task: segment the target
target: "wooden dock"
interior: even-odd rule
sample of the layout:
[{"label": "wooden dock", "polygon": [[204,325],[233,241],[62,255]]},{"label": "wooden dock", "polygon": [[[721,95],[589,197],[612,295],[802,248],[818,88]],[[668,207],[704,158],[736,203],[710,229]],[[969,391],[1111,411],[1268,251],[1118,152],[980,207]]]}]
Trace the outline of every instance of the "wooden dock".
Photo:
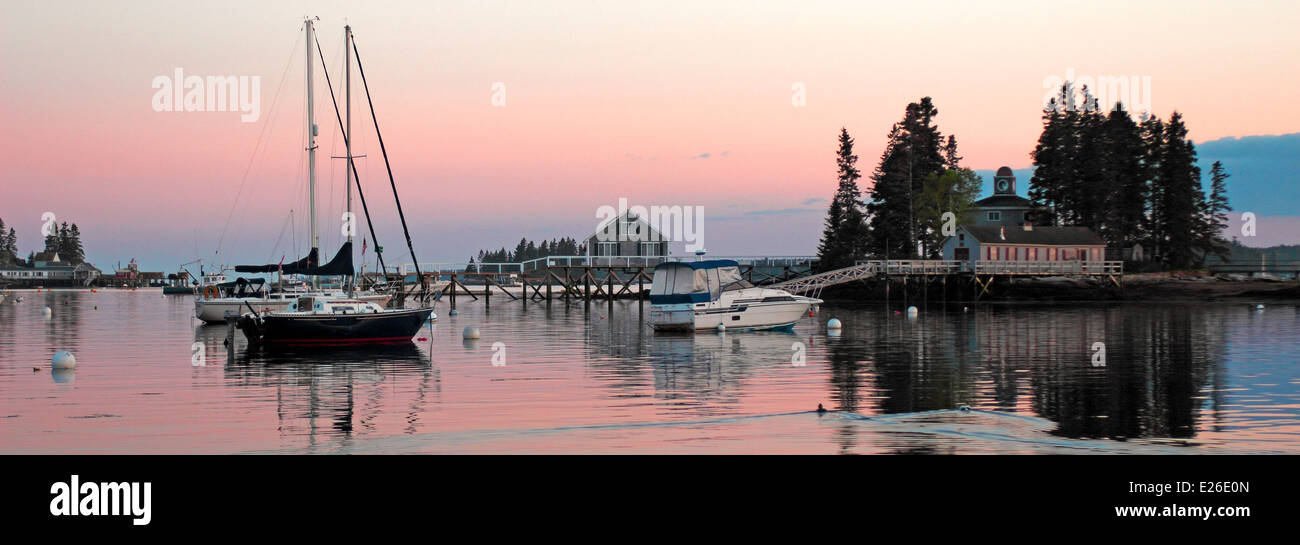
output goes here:
[{"label": "wooden dock", "polygon": [[[516,263],[419,263],[424,278],[410,289],[447,297],[453,309],[459,296],[490,303],[493,294],[526,304],[531,301],[615,299],[620,298],[645,299],[652,282],[654,267],[664,262],[696,260],[695,256],[679,257],[649,257],[555,256]],[[1082,277],[1098,279],[1121,286],[1123,267],[1120,261],[1015,261],[978,262],[946,260],[865,260],[843,269],[813,274],[817,258],[813,256],[710,256],[706,259],[729,259],[738,262],[742,277],[754,285],[775,287],[798,294],[820,295],[823,288],[858,281],[885,280],[887,291],[889,282],[916,279],[946,284],[949,279],[972,281],[975,298],[989,294],[995,280],[1025,277]],[[415,264],[405,264],[389,276],[390,281],[400,280],[410,285],[409,278],[415,271]]]}]

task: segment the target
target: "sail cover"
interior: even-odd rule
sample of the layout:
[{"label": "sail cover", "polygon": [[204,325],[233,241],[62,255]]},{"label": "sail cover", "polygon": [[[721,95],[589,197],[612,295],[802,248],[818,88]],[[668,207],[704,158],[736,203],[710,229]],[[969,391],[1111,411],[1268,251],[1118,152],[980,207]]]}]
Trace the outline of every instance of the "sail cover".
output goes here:
[{"label": "sail cover", "polygon": [[318,262],[318,250],[313,248],[308,256],[294,262],[282,265],[278,264],[258,265],[241,265],[235,267],[236,272],[247,273],[271,273],[280,272],[284,274],[298,274],[316,276],[351,275],[354,273],[352,258],[352,242],[346,242],[332,260],[323,266],[315,266]]}]

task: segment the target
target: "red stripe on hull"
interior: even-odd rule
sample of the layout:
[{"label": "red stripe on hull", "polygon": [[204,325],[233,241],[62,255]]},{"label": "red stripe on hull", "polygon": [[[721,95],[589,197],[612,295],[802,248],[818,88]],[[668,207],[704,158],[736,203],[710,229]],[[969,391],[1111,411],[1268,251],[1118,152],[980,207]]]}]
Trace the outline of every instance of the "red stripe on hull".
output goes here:
[{"label": "red stripe on hull", "polygon": [[402,337],[381,337],[346,339],[263,339],[262,342],[284,344],[332,344],[336,345],[349,344],[399,343],[411,341],[412,336],[406,336]]}]

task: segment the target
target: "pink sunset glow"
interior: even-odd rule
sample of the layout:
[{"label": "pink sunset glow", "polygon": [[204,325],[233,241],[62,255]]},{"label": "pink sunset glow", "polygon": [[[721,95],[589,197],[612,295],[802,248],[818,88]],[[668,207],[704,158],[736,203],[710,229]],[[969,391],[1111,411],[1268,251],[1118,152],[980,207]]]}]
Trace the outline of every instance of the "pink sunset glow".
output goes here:
[{"label": "pink sunset glow", "polygon": [[[939,126],[956,137],[970,168],[1026,167],[1039,130],[1045,78],[1067,74],[1150,76],[1154,113],[1184,112],[1196,142],[1231,136],[1284,134],[1300,130],[1300,111],[1290,106],[1299,58],[1297,3],[1101,2],[1072,9],[1069,21],[1037,2],[906,2],[660,2],[637,4],[574,2],[483,2],[479,3],[235,2],[209,4],[67,2],[5,5],[0,36],[0,122],[5,130],[0,218],[17,229],[22,254],[40,245],[40,215],[47,210],[82,227],[90,260],[104,266],[136,257],[154,271],[215,251],[261,132],[266,134],[223,242],[228,263],[275,260],[306,245],[301,145],[304,73],[301,16],[314,14],[331,74],[339,86],[343,24],[352,24],[421,261],[463,260],[480,248],[511,247],[521,238],[582,237],[596,227],[595,209],[624,197],[633,203],[705,206],[708,249],[722,255],[814,253],[825,206],[835,187],[833,152],[841,125],[858,140],[859,167],[869,174],[881,152],[883,138],[909,101],[932,95],[940,111]],[[179,67],[187,74],[261,76],[261,120],[242,124],[237,112],[155,112],[150,81]],[[343,199],[342,144],[322,81],[317,98],[322,247],[333,248]],[[357,164],[391,260],[405,254],[373,129],[362,128],[353,152],[370,156]],[[369,127],[359,78],[354,78],[354,125]],[[491,101],[494,82],[505,83],[506,106],[494,107]],[[806,87],[807,106],[792,105],[792,85]],[[280,234],[292,208],[297,226]]]}]

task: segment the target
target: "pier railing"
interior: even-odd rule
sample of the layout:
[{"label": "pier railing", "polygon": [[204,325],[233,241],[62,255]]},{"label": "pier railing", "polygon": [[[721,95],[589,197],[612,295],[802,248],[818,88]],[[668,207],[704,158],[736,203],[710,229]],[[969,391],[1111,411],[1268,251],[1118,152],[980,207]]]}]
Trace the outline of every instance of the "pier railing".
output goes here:
[{"label": "pier railing", "polygon": [[883,274],[953,274],[968,273],[998,275],[1098,274],[1096,275],[1119,274],[1123,273],[1123,261],[982,261],[946,260],[857,260],[855,266],[871,265],[873,271]]},{"label": "pier railing", "polygon": [[[527,273],[554,268],[650,268],[665,262],[723,259],[735,260],[741,265],[757,267],[782,267],[809,266],[819,259],[815,256],[710,256],[702,258],[695,256],[550,256],[525,261],[520,263],[478,263],[462,262],[420,263],[420,270],[425,273],[442,274],[489,274],[498,275]],[[414,264],[404,264],[400,266],[401,275],[414,274],[415,270]]]}]

